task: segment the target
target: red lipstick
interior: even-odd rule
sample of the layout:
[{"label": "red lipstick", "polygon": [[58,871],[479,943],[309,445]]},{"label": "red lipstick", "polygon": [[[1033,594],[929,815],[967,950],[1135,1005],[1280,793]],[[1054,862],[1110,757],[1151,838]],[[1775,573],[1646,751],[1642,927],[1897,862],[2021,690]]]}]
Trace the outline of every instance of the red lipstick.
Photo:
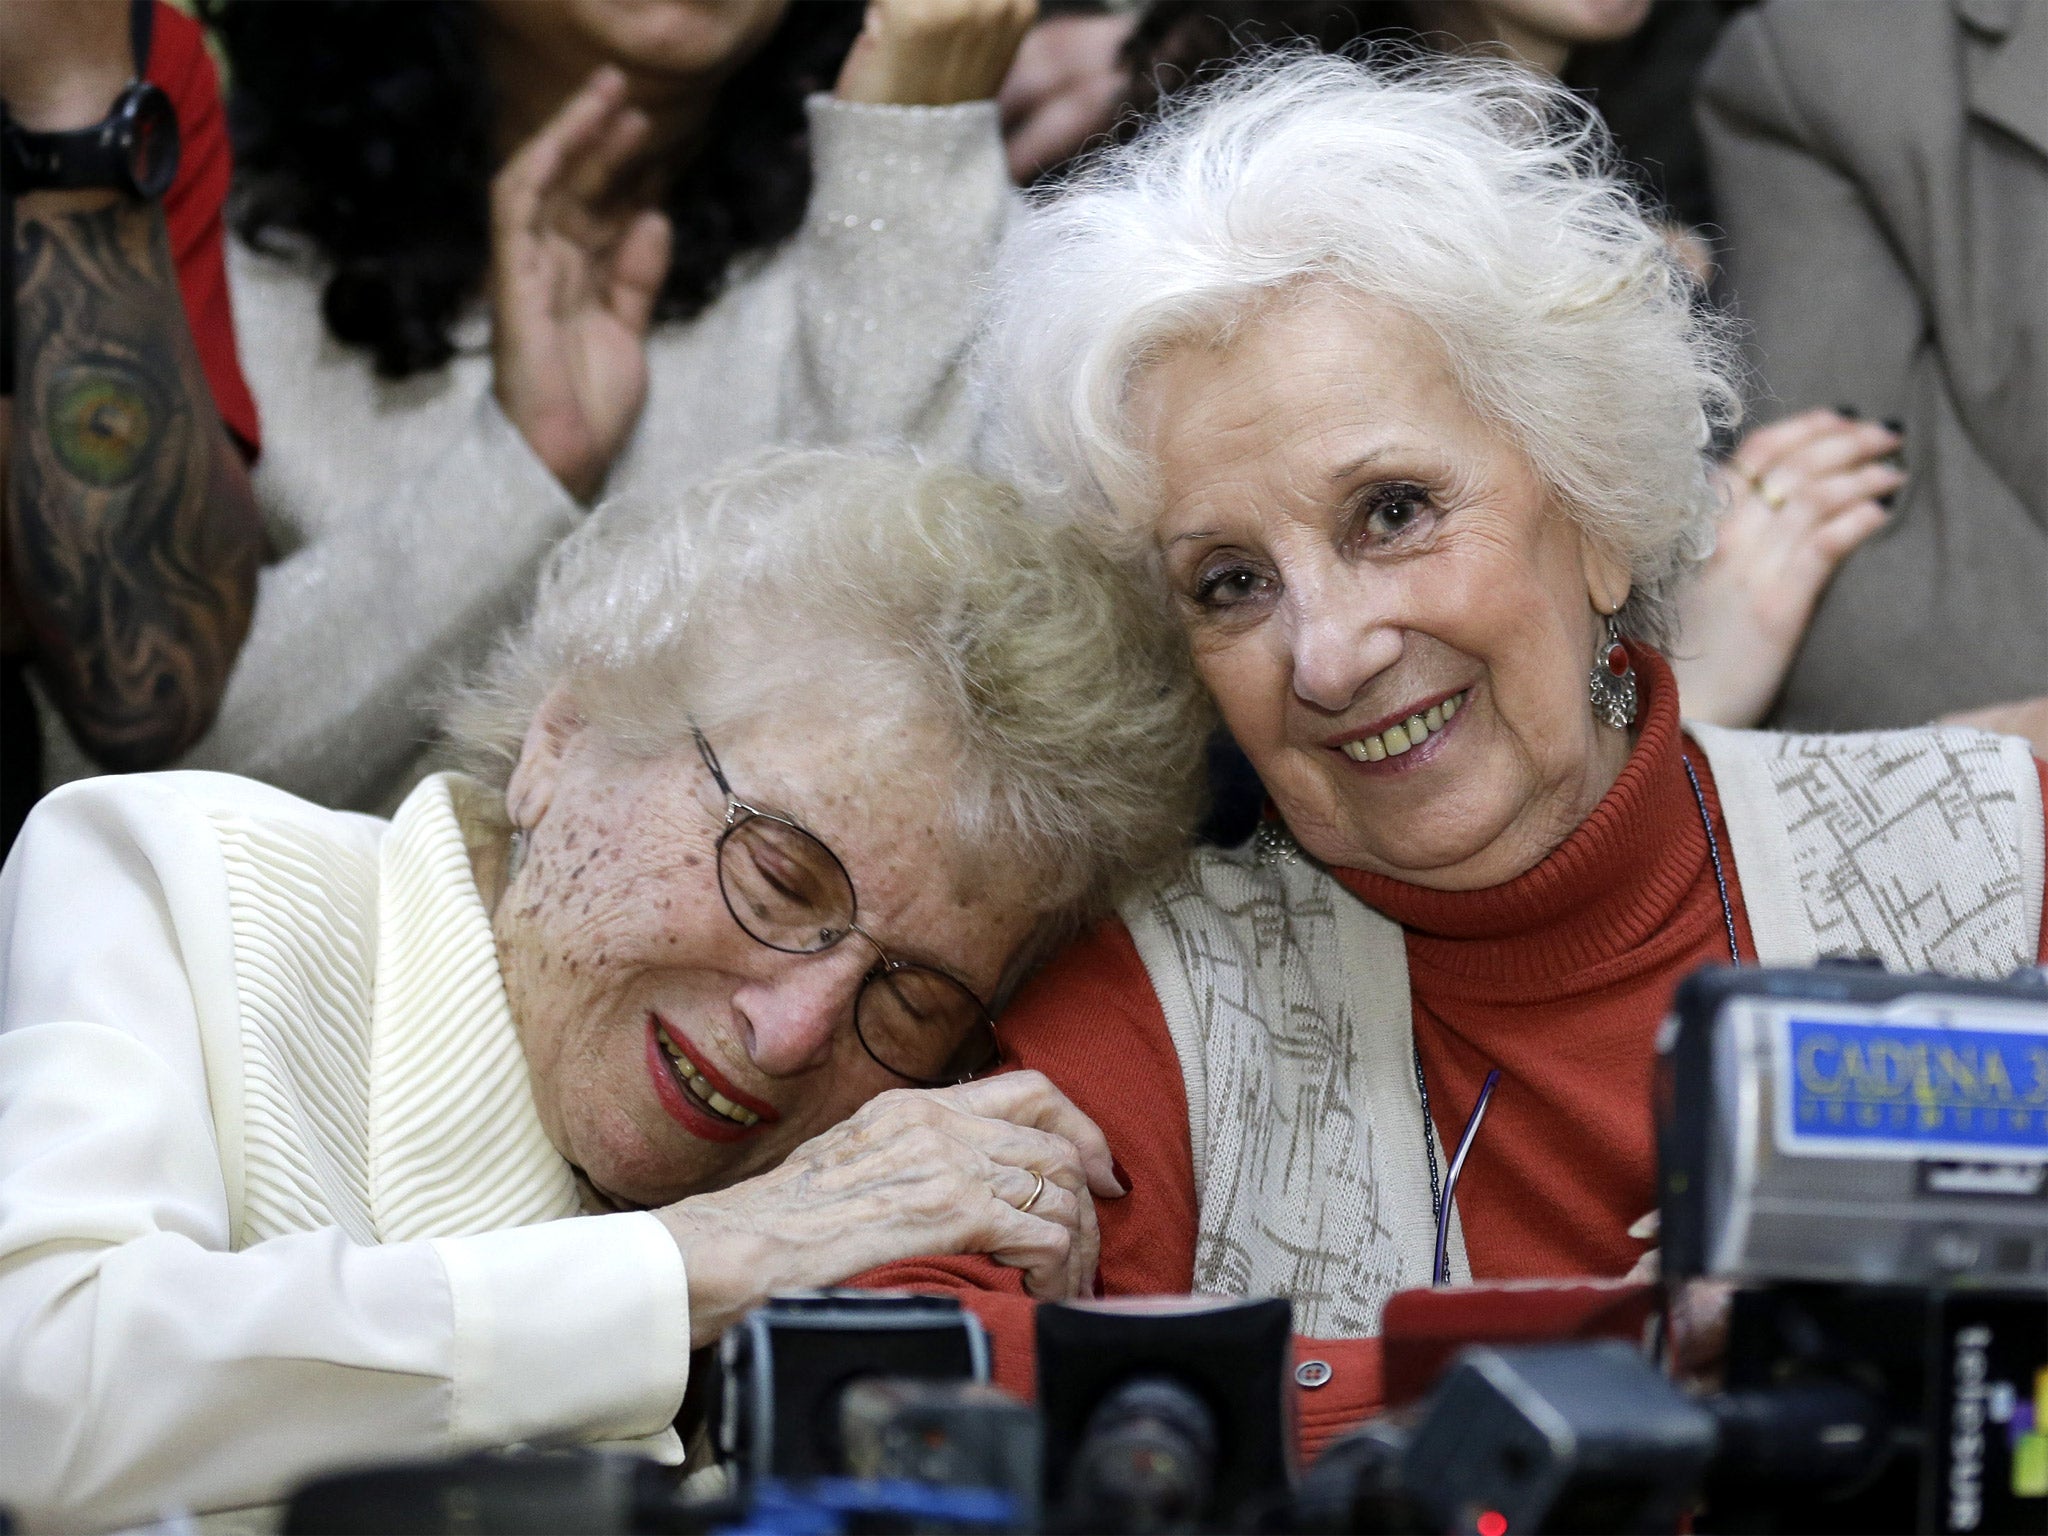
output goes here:
[{"label": "red lipstick", "polygon": [[772,1106],[738,1089],[707,1060],[686,1036],[655,1013],[654,1020],[662,1033],[690,1062],[694,1069],[708,1081],[714,1089],[734,1103],[761,1117],[764,1124],[780,1120],[780,1112]]},{"label": "red lipstick", "polygon": [[[712,1112],[687,1090],[661,1042],[667,1034],[656,1017],[650,1013],[645,1034],[644,1059],[657,1100],[669,1117],[699,1139],[726,1144],[736,1143],[749,1138],[778,1117],[772,1109],[763,1114],[759,1124],[745,1127]],[[702,1070],[695,1053],[688,1052],[693,1065]],[[759,1114],[755,1101],[747,1101],[745,1107]],[[722,1086],[717,1090],[733,1098]]]}]

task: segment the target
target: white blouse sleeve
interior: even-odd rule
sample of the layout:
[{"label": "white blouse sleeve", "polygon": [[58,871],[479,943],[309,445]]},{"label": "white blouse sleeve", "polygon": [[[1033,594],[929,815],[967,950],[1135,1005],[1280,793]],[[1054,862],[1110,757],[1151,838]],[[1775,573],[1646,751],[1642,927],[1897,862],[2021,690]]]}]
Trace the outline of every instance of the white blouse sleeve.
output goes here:
[{"label": "white blouse sleeve", "polygon": [[0,1500],[31,1530],[137,1524],[170,1509],[209,1510],[272,1502],[321,1469],[533,1438],[619,1439],[660,1432],[680,1406],[689,1349],[687,1288],[677,1248],[652,1216],[591,1217],[473,1237],[362,1247],[335,1229],[299,1233],[228,1252],[230,1216],[203,1059],[199,1007],[224,978],[203,973],[229,950],[206,935],[229,914],[196,910],[220,853],[206,820],[163,781],[148,777],[83,783],[56,792],[31,816],[0,879]]}]

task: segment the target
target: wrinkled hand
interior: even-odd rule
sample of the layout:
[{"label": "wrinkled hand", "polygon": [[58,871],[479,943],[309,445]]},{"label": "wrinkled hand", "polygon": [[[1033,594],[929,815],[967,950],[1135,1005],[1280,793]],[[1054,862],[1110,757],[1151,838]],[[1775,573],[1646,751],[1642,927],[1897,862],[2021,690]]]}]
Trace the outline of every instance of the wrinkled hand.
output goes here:
[{"label": "wrinkled hand", "polygon": [[1685,716],[1727,726],[1750,727],[1762,721],[1779,689],[1821,593],[1841,560],[1888,521],[1880,500],[1904,483],[1904,472],[1886,459],[1899,450],[1901,438],[1885,426],[1848,419],[1830,410],[1813,410],[1747,434],[1722,472],[1728,497],[1715,551],[1681,606],[1681,638],[1674,661]]},{"label": "wrinkled hand", "polygon": [[[892,1091],[876,1097],[849,1119],[799,1147],[777,1169],[718,1192],[690,1198],[657,1212],[683,1251],[689,1277],[693,1348],[709,1343],[773,1291],[829,1285],[879,1265],[922,1256],[980,1253],[1022,1271],[1027,1292],[1043,1299],[1063,1299],[1088,1292],[1100,1248],[1092,1196],[1121,1197],[1106,1143],[1096,1126],[1038,1072],[1019,1072],[942,1089]],[[1020,1210],[1037,1187],[1036,1173],[1045,1183],[1030,1212]]]},{"label": "wrinkled hand", "polygon": [[617,199],[614,190],[622,171],[646,142],[651,125],[645,114],[627,105],[625,77],[604,67],[498,172],[491,190],[494,391],[501,406],[546,467],[580,500],[594,498],[644,406],[648,379],[644,343],[656,299],[668,272],[671,232],[664,214]]},{"label": "wrinkled hand", "polygon": [[1945,717],[1940,723],[1963,726],[2027,738],[2036,757],[2048,758],[2048,694],[2039,697],[1955,713]]},{"label": "wrinkled hand", "polygon": [[1026,36],[997,96],[1011,177],[1020,185],[1074,156],[1091,138],[1106,131],[1129,98],[1130,74],[1121,53],[1136,23],[1136,13],[1089,15],[1055,15],[1038,24]]},{"label": "wrinkled hand", "polygon": [[1036,15],[1036,0],[868,0],[862,30],[841,70],[834,92],[840,100],[872,104],[941,106],[992,98],[1002,83],[1020,44]]}]

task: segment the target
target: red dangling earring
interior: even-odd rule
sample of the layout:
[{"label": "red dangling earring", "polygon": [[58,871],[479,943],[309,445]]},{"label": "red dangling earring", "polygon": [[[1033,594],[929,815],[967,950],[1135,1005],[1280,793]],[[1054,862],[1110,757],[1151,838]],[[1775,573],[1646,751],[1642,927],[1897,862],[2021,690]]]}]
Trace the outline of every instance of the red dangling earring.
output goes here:
[{"label": "red dangling earring", "polygon": [[1638,700],[1636,678],[1628,651],[1621,639],[1615,617],[1606,615],[1606,642],[1597,650],[1589,680],[1590,699],[1597,717],[1612,728],[1625,729],[1635,721],[1638,711]]}]

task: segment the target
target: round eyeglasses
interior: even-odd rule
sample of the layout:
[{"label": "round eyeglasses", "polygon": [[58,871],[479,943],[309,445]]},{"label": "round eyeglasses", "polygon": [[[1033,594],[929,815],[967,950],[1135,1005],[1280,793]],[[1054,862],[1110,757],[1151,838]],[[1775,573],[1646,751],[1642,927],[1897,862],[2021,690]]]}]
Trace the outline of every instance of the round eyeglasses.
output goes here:
[{"label": "round eyeglasses", "polygon": [[748,805],[733,792],[706,737],[693,726],[693,735],[705,765],[727,801],[723,829],[716,843],[717,877],[724,902],[739,928],[758,943],[783,953],[815,955],[856,934],[874,948],[878,962],[864,977],[853,1006],[856,1035],[870,1057],[890,1073],[923,1087],[957,1084],[1001,1064],[1001,1055],[992,1014],[977,994],[961,980],[935,967],[893,959],[857,922],[857,899],[851,876],[829,846],[794,820]]}]

